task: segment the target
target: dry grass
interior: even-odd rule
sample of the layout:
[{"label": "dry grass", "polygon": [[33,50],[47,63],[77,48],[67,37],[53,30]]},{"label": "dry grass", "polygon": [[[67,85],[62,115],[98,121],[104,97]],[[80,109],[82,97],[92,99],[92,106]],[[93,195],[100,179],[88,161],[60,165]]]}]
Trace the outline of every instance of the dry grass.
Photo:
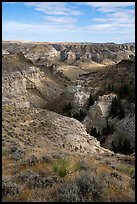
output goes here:
[{"label": "dry grass", "polygon": [[118,170],[121,171],[126,174],[133,175],[131,174],[135,173],[135,167],[134,166],[130,166],[125,164],[121,164],[117,166]]},{"label": "dry grass", "polygon": [[12,201],[17,202],[27,202],[31,200],[32,194],[32,190],[28,189],[24,189],[23,191],[15,195],[11,195],[5,198],[7,199],[3,200],[6,202],[14,202]]},{"label": "dry grass", "polygon": [[99,174],[104,173],[110,173],[113,169],[110,167],[106,165],[102,164],[98,164],[97,167],[97,171]]},{"label": "dry grass", "polygon": [[2,147],[2,157],[3,157],[7,156],[8,152],[7,153],[7,148],[6,147]]},{"label": "dry grass", "polygon": [[119,186],[113,183],[111,183],[110,185],[109,183],[107,194],[106,193],[107,200],[109,200],[115,202],[131,202],[135,199],[133,199],[131,194],[132,192],[128,185],[124,187]]},{"label": "dry grass", "polygon": [[3,176],[12,175],[16,164],[15,165],[15,161],[6,157],[5,157],[3,158],[2,159],[2,174]]},{"label": "dry grass", "polygon": [[[79,167],[79,157],[77,156],[76,158],[72,157],[68,157],[64,160],[62,159],[56,159],[49,163],[44,162],[46,163],[39,162],[34,165],[35,166],[30,166],[27,164],[21,164],[18,169],[17,174],[23,173],[29,169],[35,172],[39,175],[46,177],[58,176],[61,178],[51,187],[50,187],[35,189],[31,188],[30,190],[27,185],[25,185],[23,191],[16,195],[12,196],[8,196],[5,200],[10,202],[15,201],[19,201],[28,202],[26,201],[38,202],[42,201],[43,202],[57,202],[58,200],[58,189],[62,183],[65,187],[70,186],[83,174],[80,173],[82,173]],[[121,172],[122,177],[123,176],[124,180],[117,180],[117,178],[112,177],[108,177],[109,182],[108,184],[107,191],[105,191],[102,195],[102,200],[109,201],[116,201],[114,202],[123,201],[128,201],[132,200],[132,196],[130,196],[130,193],[132,193],[130,185],[131,181],[131,177],[127,174],[129,173]],[[84,160],[84,158],[80,158],[84,161],[89,165],[89,171],[85,170],[85,173],[92,177],[93,175],[98,180],[99,176],[105,175],[104,180],[105,182],[105,177],[110,176],[113,171],[112,168],[104,164],[100,163],[100,161],[93,158],[89,158]],[[8,165],[10,161],[11,165],[13,163],[12,159],[7,161],[4,161],[4,166]],[[12,171],[10,172],[6,171],[4,171],[4,175],[8,175],[8,174],[12,176]],[[22,181],[16,179],[17,184],[22,186]],[[120,171],[119,170],[115,170],[116,173],[120,175]],[[64,171],[62,176],[62,170],[61,168],[65,169],[65,174]],[[65,191],[67,194],[67,189]],[[12,170],[14,169],[13,167]]]}]

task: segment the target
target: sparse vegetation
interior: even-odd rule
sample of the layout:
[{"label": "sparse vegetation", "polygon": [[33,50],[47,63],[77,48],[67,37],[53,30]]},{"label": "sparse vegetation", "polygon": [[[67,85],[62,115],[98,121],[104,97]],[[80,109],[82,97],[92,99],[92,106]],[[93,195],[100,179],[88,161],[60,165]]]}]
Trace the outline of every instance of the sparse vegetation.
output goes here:
[{"label": "sparse vegetation", "polygon": [[59,202],[87,202],[96,201],[100,201],[104,193],[107,189],[105,184],[101,177],[96,175],[96,176],[91,175],[90,172],[86,171],[88,172],[84,172],[78,177],[76,179],[73,183],[66,183],[59,187],[58,191],[59,197]]},{"label": "sparse vegetation", "polygon": [[128,82],[127,84],[123,82],[122,83],[122,84],[118,86],[119,87],[112,85],[114,84],[109,84],[107,89],[109,92],[113,92],[117,94],[120,100],[121,99],[127,99],[128,101],[132,103],[133,102],[134,104],[135,100],[135,91],[133,85],[133,81],[131,81],[129,86]]},{"label": "sparse vegetation", "polygon": [[[120,164],[118,167],[119,170],[123,172],[128,173],[130,176],[131,174],[131,178],[134,174],[135,176],[135,167],[130,165],[124,164]],[[134,178],[134,177],[133,176],[133,178]]]},{"label": "sparse vegetation", "polygon": [[107,191],[107,187],[105,183],[101,177],[97,175],[91,175],[88,171],[86,172],[85,172],[78,178],[77,178],[76,182],[79,189],[81,200],[86,202],[89,201],[100,201],[105,191]]},{"label": "sparse vegetation", "polygon": [[[16,176],[16,180],[19,186],[25,182],[23,189],[15,192],[16,188],[13,188],[16,185],[8,185],[9,183],[5,184],[13,189],[15,193],[7,195],[5,190],[5,196],[3,197],[3,201],[10,201],[8,202],[17,201],[25,201],[23,202],[31,201],[35,201],[66,202],[107,202],[113,199],[119,202],[119,191],[122,190],[121,200],[125,200],[125,201],[131,197],[125,198],[124,195],[124,188],[122,188],[123,182],[121,176],[117,170],[114,171],[104,163],[100,164],[100,161],[94,160],[92,157],[92,161],[79,160],[70,158],[63,159],[57,159],[51,162],[38,163],[33,166],[28,166],[27,162],[24,167],[18,168],[18,172],[16,173],[19,177]],[[126,166],[119,166],[119,171],[125,173],[129,177],[134,171],[133,166],[127,168]],[[133,188],[133,183],[129,182],[130,188]],[[128,191],[126,196],[130,195],[130,191]],[[92,167],[94,163],[94,169]],[[26,170],[29,168],[31,170]],[[44,169],[45,173],[43,174]],[[114,180],[117,179],[117,182]],[[26,192],[25,194],[22,192]]]},{"label": "sparse vegetation", "polygon": [[77,185],[75,184],[77,183],[69,183],[71,184],[67,183],[65,183],[59,187],[58,190],[58,202],[80,202],[79,193],[79,189]]}]

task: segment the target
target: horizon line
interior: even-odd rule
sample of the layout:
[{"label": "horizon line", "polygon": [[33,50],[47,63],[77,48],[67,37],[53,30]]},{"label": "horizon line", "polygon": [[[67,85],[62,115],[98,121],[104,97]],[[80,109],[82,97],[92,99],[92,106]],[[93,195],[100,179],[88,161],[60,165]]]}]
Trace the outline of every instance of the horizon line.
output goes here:
[{"label": "horizon line", "polygon": [[135,44],[135,42],[123,42],[119,43],[115,42],[111,41],[113,42],[110,41],[106,42],[98,42],[84,41],[78,41],[80,42],[72,41],[62,41],[58,42],[50,41],[37,41],[23,40],[2,40],[2,42],[20,42],[24,43],[22,42],[27,43],[27,42],[30,43],[28,42],[33,43],[98,43],[101,44],[108,43],[112,44],[110,43],[117,44],[121,44],[130,43],[128,44],[132,43],[130,44]]}]

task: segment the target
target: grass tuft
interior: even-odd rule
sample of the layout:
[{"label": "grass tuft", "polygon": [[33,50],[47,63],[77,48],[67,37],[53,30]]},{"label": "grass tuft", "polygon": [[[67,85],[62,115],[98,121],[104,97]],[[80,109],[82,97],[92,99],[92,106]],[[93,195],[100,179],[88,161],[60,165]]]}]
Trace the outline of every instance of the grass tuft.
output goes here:
[{"label": "grass tuft", "polygon": [[69,170],[69,168],[70,164],[68,160],[64,159],[61,159],[59,160],[55,163],[53,165],[53,171],[57,173],[60,177],[64,177],[68,174]]}]

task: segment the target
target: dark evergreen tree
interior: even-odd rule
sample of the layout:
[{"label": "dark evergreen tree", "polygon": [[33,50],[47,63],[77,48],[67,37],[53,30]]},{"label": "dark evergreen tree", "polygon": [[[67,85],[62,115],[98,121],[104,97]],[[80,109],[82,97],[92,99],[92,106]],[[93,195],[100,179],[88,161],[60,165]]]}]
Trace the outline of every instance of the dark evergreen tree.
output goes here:
[{"label": "dark evergreen tree", "polygon": [[120,120],[124,118],[125,117],[125,113],[123,108],[121,107],[123,106],[120,106],[118,114],[118,117]]},{"label": "dark evergreen tree", "polygon": [[90,106],[94,105],[94,101],[91,94],[90,93],[89,102],[89,106]]},{"label": "dark evergreen tree", "polygon": [[68,104],[64,105],[63,109],[63,113],[70,111],[72,108],[70,101]]},{"label": "dark evergreen tree", "polygon": [[98,130],[94,127],[92,127],[90,133],[90,135],[95,137],[98,138],[101,136],[99,131],[96,131]]},{"label": "dark evergreen tree", "polygon": [[72,108],[71,103],[69,101],[68,108],[70,111]]},{"label": "dark evergreen tree", "polygon": [[117,150],[115,143],[114,145],[114,141],[112,141],[112,151],[116,153],[117,153],[116,149]]},{"label": "dark evergreen tree", "polygon": [[122,152],[125,154],[129,154],[133,153],[130,142],[129,140],[125,138],[122,145]]},{"label": "dark evergreen tree", "polygon": [[109,116],[113,118],[117,116],[120,120],[121,119],[125,117],[125,114],[124,109],[123,109],[119,98],[115,97],[112,99],[112,104],[111,104]]},{"label": "dark evergreen tree", "polygon": [[114,130],[114,129],[113,125],[109,124],[107,120],[106,126],[102,128],[102,135],[105,135],[106,136],[110,134],[113,134]]},{"label": "dark evergreen tree", "polygon": [[87,106],[87,110],[89,110],[89,107],[93,105],[94,105],[94,100],[91,94],[90,95]]},{"label": "dark evergreen tree", "polygon": [[112,151],[114,151],[116,153],[127,154],[125,155],[129,154],[132,154],[133,152],[131,145],[129,140],[125,138],[124,139],[120,138],[117,146],[115,145],[113,141],[112,142]]},{"label": "dark evergreen tree", "polygon": [[108,88],[108,90],[111,91],[111,85],[109,83]]},{"label": "dark evergreen tree", "polygon": [[134,87],[130,88],[132,87],[128,85],[130,84],[124,84],[124,82],[116,92],[118,95],[118,97],[122,99],[122,98],[125,99],[126,99],[130,102],[134,102],[135,98],[134,95],[135,97],[135,92]]},{"label": "dark evergreen tree", "polygon": [[112,84],[113,85],[109,84],[108,86],[108,90],[112,92],[114,91],[114,85]]},{"label": "dark evergreen tree", "polygon": [[77,112],[73,114],[73,118],[74,118],[80,121],[81,123],[86,116],[86,112],[84,110],[80,109],[79,113]]}]

